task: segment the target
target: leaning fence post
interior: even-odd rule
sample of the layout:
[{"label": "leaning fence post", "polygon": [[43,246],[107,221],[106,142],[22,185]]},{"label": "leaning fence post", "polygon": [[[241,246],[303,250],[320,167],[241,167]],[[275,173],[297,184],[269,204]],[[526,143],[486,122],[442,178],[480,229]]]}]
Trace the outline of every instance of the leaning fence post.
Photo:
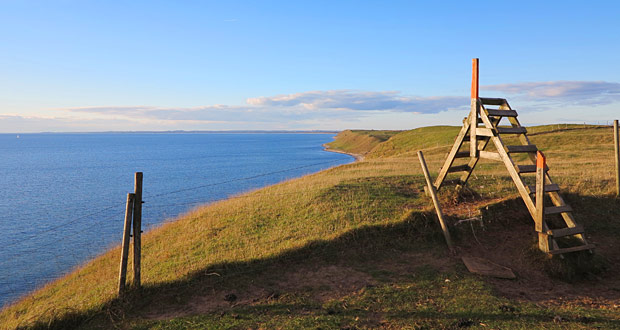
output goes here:
[{"label": "leaning fence post", "polygon": [[429,193],[431,196],[442,230],[447,244],[452,251],[453,247],[450,234],[447,227],[445,222],[443,216],[438,199],[437,199],[435,186],[433,185],[422,151],[417,152],[421,165],[427,184]]},{"label": "leaning fence post", "polygon": [[135,187],[134,195],[135,193],[133,215],[133,228],[134,250],[133,260],[134,272],[134,276],[133,283],[135,287],[140,287],[141,283],[140,275],[141,273],[141,224],[142,202],[143,174],[142,172],[135,172]]},{"label": "leaning fence post", "polygon": [[125,289],[126,281],[126,277],[128,257],[130,241],[130,236],[134,204],[134,200],[135,194],[131,193],[127,193],[127,199],[126,208],[123,234],[121,252],[121,257],[119,271],[119,276],[118,295],[122,294]]}]

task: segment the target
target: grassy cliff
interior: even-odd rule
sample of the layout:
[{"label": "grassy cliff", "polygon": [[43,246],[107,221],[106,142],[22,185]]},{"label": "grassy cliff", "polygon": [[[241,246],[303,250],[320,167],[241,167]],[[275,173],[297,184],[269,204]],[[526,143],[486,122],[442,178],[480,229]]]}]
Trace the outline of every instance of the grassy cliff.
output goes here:
[{"label": "grassy cliff", "polygon": [[[470,189],[458,195],[448,188],[439,193],[460,255],[481,256],[513,269],[518,276],[517,281],[485,278],[469,274],[458,258],[448,254],[430,203],[422,191],[424,184],[415,151],[423,149],[432,172],[437,172],[458,131],[458,127],[427,127],[404,132],[344,131],[329,147],[367,156],[361,161],[274,185],[200,208],[143,235],[143,290],[132,290],[122,298],[115,297],[119,249],[112,249],[60,279],[48,284],[0,312],[0,327],[81,328],[192,329],[215,328],[455,328],[462,327],[515,329],[534,328],[620,328],[620,280],[618,276],[620,256],[615,247],[620,229],[620,202],[611,195],[614,183],[611,128],[562,128],[551,126],[533,128],[532,141],[547,153],[552,175],[563,188],[579,222],[585,225],[589,239],[598,245],[593,268],[572,268],[561,274],[535,249],[536,237],[532,223],[505,170],[497,164],[482,161],[468,185]],[[457,224],[459,219],[469,218],[482,213],[482,220]]]}]

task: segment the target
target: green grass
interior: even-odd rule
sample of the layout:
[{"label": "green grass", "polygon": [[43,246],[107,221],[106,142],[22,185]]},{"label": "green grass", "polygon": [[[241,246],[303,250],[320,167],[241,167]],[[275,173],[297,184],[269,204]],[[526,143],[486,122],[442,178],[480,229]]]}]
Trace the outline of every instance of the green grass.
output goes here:
[{"label": "green grass", "polygon": [[[423,148],[431,171],[436,174],[459,129],[455,127],[429,127],[403,132],[358,131],[341,133],[331,147],[367,154],[365,160],[254,191],[195,210],[143,235],[143,290],[132,290],[122,298],[115,297],[119,251],[116,247],[1,311],[0,327],[79,328],[193,329],[214,328],[400,328],[427,329],[459,327],[517,329],[544,328],[620,328],[620,314],[611,305],[577,304],[578,298],[550,303],[534,299],[519,299],[502,292],[503,284],[535,292],[533,283],[493,281],[469,274],[458,260],[448,254],[428,198],[423,193],[424,182],[415,152]],[[598,273],[575,277],[576,284],[559,284],[543,269],[546,264],[530,254],[536,239],[532,222],[503,167],[482,161],[469,182],[470,194],[457,195],[447,188],[439,194],[450,224],[483,211],[483,226],[463,225],[451,227],[456,243],[466,252],[509,256],[516,269],[539,278],[553,288],[568,285],[584,299],[596,299],[589,292],[604,284],[611,291],[607,299],[620,305],[620,284],[606,277],[617,273],[617,253],[611,246],[620,232],[620,224],[614,216],[620,212],[620,201],[612,197],[614,177],[610,129],[593,127],[559,130],[553,126],[531,128],[533,142],[547,153],[551,174],[567,193],[566,198],[575,210],[575,216],[599,245],[596,255],[605,260]],[[239,299],[228,303],[224,297],[233,292]],[[602,277],[601,285],[587,277]],[[582,280],[590,290],[581,289]]]}]

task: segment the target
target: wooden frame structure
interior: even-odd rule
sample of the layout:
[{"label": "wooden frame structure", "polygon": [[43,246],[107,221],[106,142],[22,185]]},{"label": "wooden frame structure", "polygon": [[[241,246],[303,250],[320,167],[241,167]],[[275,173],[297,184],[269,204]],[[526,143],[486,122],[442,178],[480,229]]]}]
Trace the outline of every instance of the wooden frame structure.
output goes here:
[{"label": "wooden frame structure", "polygon": [[[461,186],[465,185],[478,162],[482,158],[504,163],[509,174],[535,223],[535,228],[539,235],[539,249],[552,255],[585,250],[592,250],[594,246],[587,243],[582,226],[577,224],[572,214],[572,209],[564,200],[559,192],[559,186],[553,182],[549,175],[544,156],[529,140],[526,128],[521,126],[517,118],[517,113],[504,98],[479,98],[479,61],[476,57],[472,64],[471,110],[468,117],[463,121],[463,125],[439,173],[434,185],[437,190],[449,182]],[[546,218],[552,215],[560,215],[565,227],[551,229]],[[526,152],[529,164],[517,164],[511,155]],[[521,145],[505,145],[502,135],[515,135]],[[526,185],[526,174],[536,174],[536,185]],[[557,239],[570,236],[577,239],[564,241],[570,246],[559,247]],[[446,180],[449,173],[462,173],[458,179],[450,181]],[[503,117],[509,121],[510,126],[498,126]],[[491,152],[485,150],[490,141],[497,151]],[[455,166],[456,159],[466,159],[467,163]],[[544,200],[548,197],[553,206],[545,206]],[[461,150],[462,145],[469,143],[469,147]],[[489,106],[496,106],[496,108],[486,108]]]}]

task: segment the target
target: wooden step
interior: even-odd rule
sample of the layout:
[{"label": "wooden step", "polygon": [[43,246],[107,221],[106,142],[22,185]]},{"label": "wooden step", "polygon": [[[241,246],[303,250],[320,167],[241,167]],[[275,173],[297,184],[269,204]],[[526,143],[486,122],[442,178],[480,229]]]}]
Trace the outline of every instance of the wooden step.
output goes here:
[{"label": "wooden step", "polygon": [[572,208],[568,205],[564,205],[562,206],[555,206],[545,207],[544,210],[544,214],[547,215],[557,214],[567,212],[572,212]]},{"label": "wooden step", "polygon": [[537,152],[538,150],[536,146],[537,145],[513,145],[511,146],[505,146],[507,152],[510,153],[520,153]]},{"label": "wooden step", "polygon": [[521,173],[535,173],[536,171],[536,165],[517,165],[516,167],[518,172]]},{"label": "wooden step", "polygon": [[480,98],[482,104],[487,105],[503,105],[506,101],[506,99],[500,98]]},{"label": "wooden step", "polygon": [[550,254],[554,255],[567,253],[580,251],[587,250],[591,250],[595,248],[596,247],[592,244],[585,244],[587,245],[574,246],[576,247],[562,248],[558,249],[549,251]]},{"label": "wooden step", "polygon": [[582,225],[577,225],[576,227],[572,227],[557,229],[549,230],[548,229],[547,234],[556,238],[561,237],[569,236],[579,234],[583,234],[584,230]]},{"label": "wooden step", "polygon": [[510,110],[490,109],[486,109],[489,116],[506,117],[517,117],[517,112],[514,110]]},{"label": "wooden step", "polygon": [[[549,185],[545,185],[544,188],[544,192],[556,192],[561,190],[557,184],[551,184]],[[530,194],[534,194],[536,189],[536,186],[534,185],[530,185],[526,187],[528,189]]]},{"label": "wooden step", "polygon": [[448,173],[457,172],[467,171],[467,172],[471,171],[471,169],[469,165],[465,164],[463,165],[453,166],[448,169]]},{"label": "wooden step", "polygon": [[468,151],[460,151],[462,152],[458,152],[455,154],[455,158],[465,158],[470,157],[470,152]]},{"label": "wooden step", "polygon": [[527,132],[526,128],[522,127],[497,127],[497,132],[500,134],[523,134],[527,133]]}]

